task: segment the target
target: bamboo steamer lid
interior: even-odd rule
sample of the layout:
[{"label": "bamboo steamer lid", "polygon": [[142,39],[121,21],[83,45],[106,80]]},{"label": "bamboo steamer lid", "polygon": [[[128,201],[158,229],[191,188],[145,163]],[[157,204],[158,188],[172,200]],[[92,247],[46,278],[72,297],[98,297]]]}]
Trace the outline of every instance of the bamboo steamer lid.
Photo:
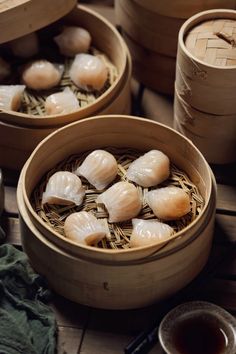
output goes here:
[{"label": "bamboo steamer lid", "polygon": [[22,36],[37,30],[46,26],[62,17],[66,14],[70,12],[77,2],[76,0],[58,0],[54,1],[50,0],[0,0],[0,44]]},{"label": "bamboo steamer lid", "polygon": [[201,23],[189,30],[187,34],[185,39],[185,43],[186,47],[191,54],[201,60],[207,63],[214,65],[223,67],[228,66],[236,66],[236,19],[222,18],[215,18],[217,19],[208,20]]},{"label": "bamboo steamer lid", "polygon": [[[228,65],[223,66],[211,64],[198,58],[197,56],[192,54],[186,46],[186,39],[189,33],[199,26],[202,23],[209,21],[226,19],[227,20],[236,21],[236,11],[232,10],[217,9],[215,10],[204,11],[193,16],[184,22],[179,32],[178,42],[177,63],[185,75],[194,81],[202,83],[208,82],[206,83],[212,87],[217,86],[234,88],[236,80],[236,65]],[[221,32],[212,28],[211,35],[214,32]],[[207,39],[210,33],[206,31],[206,37]],[[216,39],[219,39],[216,35]]]},{"label": "bamboo steamer lid", "polygon": [[176,85],[180,96],[188,104],[200,111],[207,113],[219,115],[231,115],[236,113],[235,88],[236,90],[236,11],[232,10],[217,9],[199,13],[191,17],[184,23],[179,32],[176,72]]}]

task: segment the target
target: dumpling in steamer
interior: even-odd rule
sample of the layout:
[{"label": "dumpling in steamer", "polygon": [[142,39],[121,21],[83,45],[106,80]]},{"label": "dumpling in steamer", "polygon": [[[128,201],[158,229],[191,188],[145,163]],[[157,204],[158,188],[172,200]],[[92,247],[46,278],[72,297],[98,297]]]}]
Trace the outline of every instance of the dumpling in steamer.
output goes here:
[{"label": "dumpling in steamer", "polygon": [[133,184],[126,182],[118,182],[101,194],[98,197],[96,202],[99,203],[104,204],[109,214],[109,222],[120,222],[128,220],[133,218],[137,216],[141,210],[142,204],[137,188]]},{"label": "dumpling in steamer", "polygon": [[10,75],[11,69],[10,71],[10,66],[5,60],[0,57],[0,82],[2,81]]},{"label": "dumpling in steamer", "polygon": [[118,171],[118,166],[116,160],[112,154],[104,150],[95,150],[86,157],[82,164],[78,168],[75,172],[77,175],[85,177],[97,190],[101,190],[105,188],[110,183],[115,179]]},{"label": "dumpling in steamer", "polygon": [[84,211],[74,213],[68,216],[65,222],[64,226],[64,230],[66,237],[80,244],[88,245],[92,245],[96,244],[100,241],[105,237],[108,232],[109,234],[108,226],[103,221],[96,218],[92,213]]},{"label": "dumpling in steamer", "polygon": [[61,92],[55,93],[47,97],[45,101],[45,108],[46,114],[51,115],[57,114],[68,113],[78,110],[80,106],[77,98],[70,88],[66,87],[63,92]]},{"label": "dumpling in steamer", "polygon": [[168,186],[170,187],[165,187],[154,190],[148,192],[145,197],[147,203],[157,217],[164,220],[173,220],[178,219],[187,214],[191,209],[190,198],[188,194],[183,190],[177,187],[173,186]]},{"label": "dumpling in steamer", "polygon": [[170,173],[170,163],[169,159],[165,154],[158,150],[151,150],[132,162],[129,167],[126,175],[129,180],[134,182],[143,187],[149,187],[154,186],[162,182],[168,178]]},{"label": "dumpling in steamer", "polygon": [[54,40],[57,44],[59,48],[61,54],[72,57],[79,53],[84,53],[88,52],[91,42],[91,36],[89,32],[85,29],[80,27],[72,26],[68,26],[63,29],[63,30],[58,36],[54,37]]},{"label": "dumpling in steamer", "polygon": [[58,85],[61,79],[64,70],[64,66],[60,64],[54,64],[46,60],[37,60],[26,66],[22,74],[22,80],[28,88],[36,90],[42,90],[49,89]]},{"label": "dumpling in steamer", "polygon": [[38,53],[39,49],[38,37],[37,36],[35,32],[33,32],[26,35],[13,40],[9,42],[9,45],[13,54],[16,56],[24,58],[28,58],[33,56]]},{"label": "dumpling in steamer", "polygon": [[0,88],[0,109],[16,111],[20,108],[22,94],[25,88],[25,85],[1,85]]},{"label": "dumpling in steamer", "polygon": [[98,57],[93,55],[87,54],[78,54],[75,58],[70,69],[70,79],[74,82],[76,86],[87,91],[100,90],[103,88],[108,77],[108,71],[106,66],[102,60]]},{"label": "dumpling in steamer", "polygon": [[42,196],[42,204],[49,203],[47,204],[68,205],[73,204],[80,205],[82,202],[85,195],[85,191],[83,186],[79,177],[72,173],[67,171],[58,171],[51,176],[47,182],[46,189]]},{"label": "dumpling in steamer", "polygon": [[150,220],[134,219],[132,220],[133,228],[130,240],[130,246],[131,248],[136,247],[142,247],[160,243],[163,244],[163,241],[167,241],[174,232],[173,228],[168,225],[164,223],[162,223],[156,220]]}]

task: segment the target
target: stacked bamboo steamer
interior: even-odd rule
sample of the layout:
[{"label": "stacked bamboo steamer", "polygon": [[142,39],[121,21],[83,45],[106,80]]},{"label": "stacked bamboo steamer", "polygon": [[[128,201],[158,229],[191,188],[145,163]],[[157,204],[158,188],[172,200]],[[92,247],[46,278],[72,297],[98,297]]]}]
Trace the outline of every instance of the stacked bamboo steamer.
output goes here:
[{"label": "stacked bamboo steamer", "polygon": [[222,164],[236,161],[236,102],[235,98],[236,82],[236,11],[230,10],[213,10],[200,13],[192,17],[184,23],[179,33],[178,53],[177,57],[174,114],[174,125],[176,129],[187,136],[195,143],[205,156],[209,162]]},{"label": "stacked bamboo steamer", "polygon": [[[74,112],[69,114],[46,116],[48,115],[38,116],[17,112],[0,110],[0,166],[7,168],[19,170],[23,165],[35,147],[42,139],[55,130],[64,125],[77,120],[85,118],[91,115],[102,114],[110,114],[114,113],[129,114],[131,107],[131,93],[130,89],[131,71],[131,61],[129,52],[123,39],[113,25],[112,25],[102,16],[84,6],[76,5],[76,0],[53,2],[54,1],[43,0],[42,2],[34,1],[27,2],[19,0],[17,3],[7,0],[0,7],[0,44],[39,29],[43,26],[49,25],[53,21],[60,19],[60,24],[75,25],[86,28],[91,34],[92,40],[92,45],[106,55],[115,66],[118,73],[117,77],[111,86],[94,101]],[[17,14],[17,21],[13,22]],[[56,7],[54,13],[52,7]]]},{"label": "stacked bamboo steamer", "polygon": [[[143,307],[154,303],[173,294],[192,280],[203,268],[208,258],[212,242],[214,223],[216,196],[216,189],[214,179],[208,164],[197,148],[186,138],[172,129],[150,120],[131,116],[124,116],[115,115],[94,117],[72,123],[51,134],[40,143],[27,161],[21,173],[17,189],[17,198],[20,217],[21,234],[23,247],[35,269],[46,277],[51,287],[57,292],[65,297],[82,304],[100,308],[113,309],[127,309]],[[198,217],[183,229],[174,235],[172,239],[161,248],[157,245],[129,249],[106,249],[79,245],[59,234],[41,219],[32,205],[31,198],[37,184],[49,170],[54,169],[57,164],[75,154],[94,149],[114,146],[118,148],[128,148],[146,151],[157,148],[167,154],[172,162],[188,175],[191,180],[199,190],[205,202],[202,210]]]},{"label": "stacked bamboo steamer", "polygon": [[116,0],[115,4],[116,10],[116,17],[117,23],[121,26],[124,37],[129,47],[133,61],[133,67],[134,75],[138,80],[148,87],[162,93],[170,94],[174,94],[175,69],[178,37],[178,33],[181,26],[187,18],[200,11],[209,9],[222,7],[227,8],[235,8],[235,1],[231,0],[208,0],[204,1],[196,0],[190,1],[178,0],[174,1],[138,0]]}]

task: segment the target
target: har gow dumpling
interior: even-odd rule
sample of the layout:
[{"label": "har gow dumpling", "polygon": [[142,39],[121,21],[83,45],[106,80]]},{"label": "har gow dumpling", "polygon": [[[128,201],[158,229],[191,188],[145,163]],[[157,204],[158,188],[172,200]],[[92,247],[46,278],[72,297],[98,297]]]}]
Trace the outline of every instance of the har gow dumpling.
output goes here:
[{"label": "har gow dumpling", "polygon": [[77,212],[70,215],[66,218],[64,226],[64,230],[66,237],[80,244],[88,245],[92,245],[96,244],[104,238],[109,231],[107,224],[103,223],[103,221],[96,218],[92,213],[84,211],[80,211],[82,212]]},{"label": "har gow dumpling", "polygon": [[64,70],[64,66],[60,64],[54,64],[46,60],[37,60],[27,65],[22,74],[22,80],[27,87],[36,90],[42,90],[49,89],[58,85],[61,79]]},{"label": "har gow dumpling", "polygon": [[93,55],[87,54],[77,54],[71,66],[69,75],[71,79],[75,84],[78,87],[87,91],[100,90],[103,88],[108,77],[108,71],[106,66],[102,60],[98,57]]},{"label": "har gow dumpling", "polygon": [[126,175],[129,180],[134,182],[143,187],[149,187],[154,186],[162,182],[168,178],[170,173],[170,163],[169,159],[165,154],[158,150],[151,150],[132,162],[129,167],[127,171]]},{"label": "har gow dumpling", "polygon": [[155,244],[162,243],[163,241],[167,241],[174,232],[173,228],[168,225],[164,223],[162,223],[156,220],[151,220],[133,219],[132,222],[133,228],[130,240],[130,246],[131,248],[136,247],[142,247]]},{"label": "har gow dumpling", "polygon": [[85,191],[82,185],[80,178],[74,174],[70,172],[66,171],[58,171],[51,176],[47,182],[46,189],[42,196],[42,204],[49,203],[47,204],[68,205],[73,204],[77,205],[81,204],[85,195]]},{"label": "har gow dumpling", "polygon": [[54,40],[57,44],[59,48],[61,54],[65,55],[66,56],[74,56],[79,53],[87,53],[91,43],[91,36],[89,32],[85,29],[80,27],[72,26],[68,26],[63,29],[63,30],[58,36],[54,37]]},{"label": "har gow dumpling", "polygon": [[148,192],[145,197],[147,203],[157,217],[164,220],[173,220],[178,219],[187,214],[191,209],[190,198],[188,194],[183,190],[177,187],[169,186],[170,187],[165,187],[154,190]]},{"label": "har gow dumpling", "polygon": [[77,175],[85,177],[97,190],[101,190],[105,188],[110,183],[114,180],[117,174],[118,170],[118,166],[116,160],[112,154],[104,150],[95,150],[86,157],[82,164],[78,168],[75,172]]},{"label": "har gow dumpling", "polygon": [[104,192],[97,197],[97,203],[104,204],[109,214],[109,222],[120,222],[128,220],[133,218],[137,216],[141,210],[142,204],[137,188],[132,184],[128,182],[117,182]]},{"label": "har gow dumpling", "polygon": [[66,87],[63,92],[61,92],[55,93],[47,97],[45,101],[45,108],[46,114],[50,115],[66,113],[69,113],[79,109],[79,103],[76,96],[72,91],[72,90],[67,87]]},{"label": "har gow dumpling", "polygon": [[23,36],[15,39],[10,42],[9,43],[12,53],[16,56],[24,58],[28,58],[33,56],[38,53],[39,49],[38,37],[37,36],[35,32],[33,32]]},{"label": "har gow dumpling", "polygon": [[2,109],[16,111],[20,108],[21,102],[21,97],[23,92],[25,88],[25,85],[1,85],[0,88],[0,109]]}]

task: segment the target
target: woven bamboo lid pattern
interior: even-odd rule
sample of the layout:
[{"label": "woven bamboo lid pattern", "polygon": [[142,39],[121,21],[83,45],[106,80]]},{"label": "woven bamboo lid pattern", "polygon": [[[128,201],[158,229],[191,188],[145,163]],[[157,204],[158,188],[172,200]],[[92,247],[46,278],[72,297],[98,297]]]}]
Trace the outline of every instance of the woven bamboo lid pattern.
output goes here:
[{"label": "woven bamboo lid pattern", "polygon": [[190,53],[199,59],[207,63],[218,66],[236,66],[236,21],[231,19],[216,19],[212,20],[205,21],[194,27],[190,30],[186,36],[185,41],[186,47]]}]

